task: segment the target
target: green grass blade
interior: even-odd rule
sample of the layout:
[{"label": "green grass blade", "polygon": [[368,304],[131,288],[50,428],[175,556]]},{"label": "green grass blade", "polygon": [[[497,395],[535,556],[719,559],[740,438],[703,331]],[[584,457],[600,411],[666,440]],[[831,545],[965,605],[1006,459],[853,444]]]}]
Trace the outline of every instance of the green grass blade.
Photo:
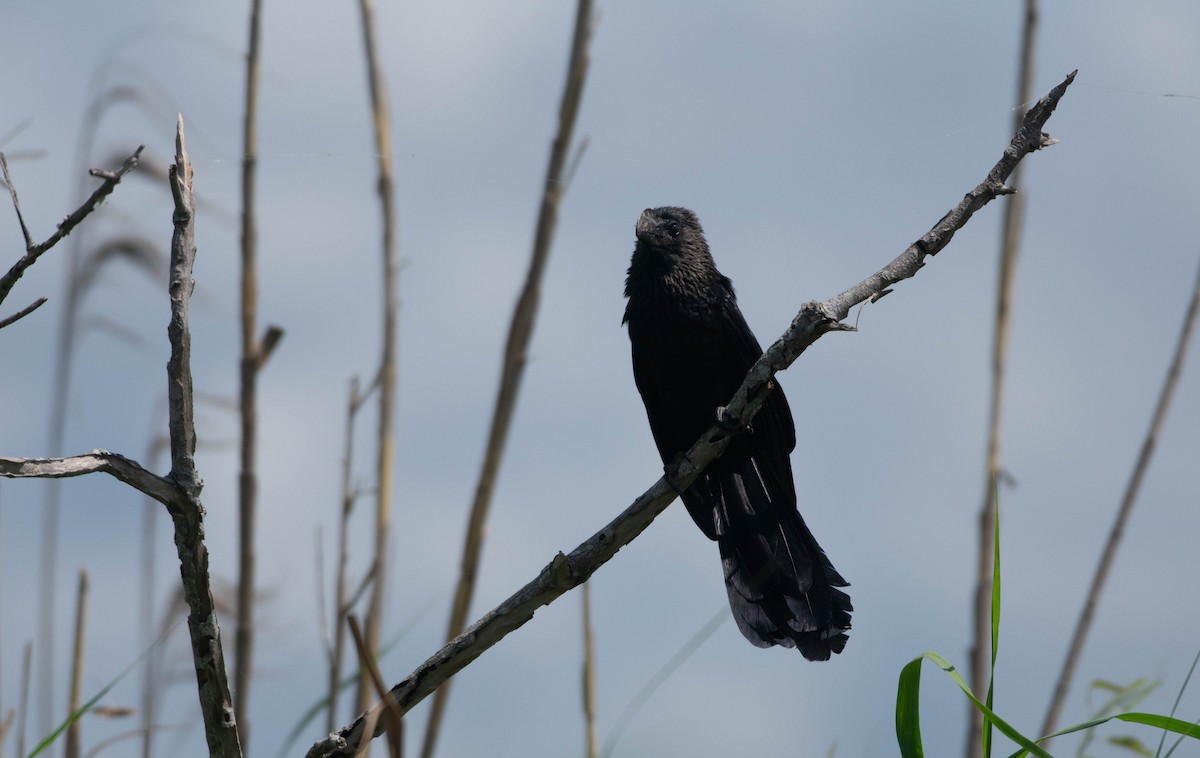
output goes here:
[{"label": "green grass blade", "polygon": [[72,713],[52,732],[39,743],[27,758],[34,758],[44,751],[72,724],[94,707],[103,697],[130,673],[180,625],[182,618],[164,632],[132,662],[77,710]]},{"label": "green grass blade", "polygon": [[660,686],[669,679],[680,666],[726,621],[731,618],[728,608],[723,607],[672,656],[645,684],[617,719],[600,752],[601,758],[610,758],[623,733],[644,704],[649,700]]},{"label": "green grass blade", "polygon": [[1143,724],[1162,729],[1195,739],[1200,740],[1200,725],[1195,724],[1171,717],[1154,714],[1133,712],[1120,714],[1114,717],[1119,720]]},{"label": "green grass blade", "polygon": [[[1174,718],[1183,695],[1187,688],[1200,660],[1200,651],[1198,651],[1184,680],[1176,697],[1169,715]],[[1167,733],[1165,730],[1160,739],[1156,755],[1162,755],[1162,751],[1165,743]],[[1169,758],[1183,738],[1182,735],[1172,746],[1168,751],[1165,758]]]},{"label": "green grass blade", "polygon": [[[1167,716],[1146,713],[1132,712],[1096,719],[1078,724],[1039,738],[1039,742],[1047,739],[1093,728],[1114,719],[1135,723],[1143,724],[1178,734],[1200,740],[1200,725],[1194,724]],[[1013,754],[1010,758],[1023,758],[1031,752],[1022,742],[1024,749]]]},{"label": "green grass blade", "polygon": [[922,657],[918,657],[904,666],[900,674],[896,706],[896,727],[897,739],[901,752],[902,758],[920,758],[924,756],[920,730],[919,704],[920,686],[920,673]]},{"label": "green grass blade", "polygon": [[[999,629],[1001,613],[1001,570],[1000,547],[1000,529],[998,483],[994,481],[994,511],[993,570],[991,594],[991,653],[988,690],[986,696],[986,705],[989,710],[994,708],[993,701],[994,675],[998,651]],[[985,758],[991,758],[991,753],[993,737],[991,720],[985,716],[983,720],[982,730],[983,752]]]},{"label": "green grass blade", "polygon": [[920,665],[923,658],[933,662],[955,682],[972,703],[1000,732],[1019,745],[1027,752],[1042,758],[1053,757],[998,716],[974,695],[961,675],[949,661],[935,652],[927,651],[914,659],[902,669],[897,703],[897,736],[904,758],[922,756],[919,731],[919,709],[913,696],[919,694],[919,683],[913,681],[919,678]]}]

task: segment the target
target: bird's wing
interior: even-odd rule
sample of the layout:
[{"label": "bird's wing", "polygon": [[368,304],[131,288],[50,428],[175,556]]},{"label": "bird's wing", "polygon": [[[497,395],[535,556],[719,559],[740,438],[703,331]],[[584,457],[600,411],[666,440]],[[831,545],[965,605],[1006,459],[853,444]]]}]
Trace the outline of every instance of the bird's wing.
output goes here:
[{"label": "bird's wing", "polygon": [[[748,442],[764,474],[774,479],[794,508],[795,502],[795,490],[789,458],[796,441],[793,418],[786,398],[776,379],[775,387],[751,422]],[[722,333],[727,342],[726,351],[733,358],[725,364],[724,384],[729,387],[727,402],[740,386],[751,366],[761,357],[763,350],[738,307],[731,287],[726,286],[725,293]]]}]

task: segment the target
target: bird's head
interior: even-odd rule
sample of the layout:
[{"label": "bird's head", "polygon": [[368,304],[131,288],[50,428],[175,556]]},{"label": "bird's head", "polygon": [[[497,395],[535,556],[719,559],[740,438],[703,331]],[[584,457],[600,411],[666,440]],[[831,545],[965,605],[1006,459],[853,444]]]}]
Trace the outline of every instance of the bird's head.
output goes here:
[{"label": "bird's head", "polygon": [[647,208],[641,213],[636,225],[636,234],[638,241],[638,246],[648,248],[657,254],[671,258],[690,254],[701,253],[707,256],[708,248],[700,222],[695,213],[688,209],[679,207],[661,207],[652,209]]}]

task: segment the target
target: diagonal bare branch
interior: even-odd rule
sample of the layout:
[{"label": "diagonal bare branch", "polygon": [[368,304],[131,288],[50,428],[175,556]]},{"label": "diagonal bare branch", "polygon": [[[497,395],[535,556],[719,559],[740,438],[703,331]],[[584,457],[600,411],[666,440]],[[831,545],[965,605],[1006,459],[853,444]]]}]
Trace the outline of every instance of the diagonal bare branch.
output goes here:
[{"label": "diagonal bare branch", "polygon": [[82,205],[60,222],[55,232],[46,240],[38,245],[34,243],[22,217],[15,187],[8,174],[7,164],[0,152],[0,166],[3,170],[26,242],[26,254],[13,265],[11,269],[0,278],[0,302],[3,302],[15,284],[29,267],[33,265],[41,255],[48,251],[96,209],[107,196],[112,193],[124,175],[137,166],[138,159],[145,146],[139,146],[133,154],[125,160],[121,168],[116,171],[91,170],[91,174],[105,180]]},{"label": "diagonal bare branch", "polygon": [[[615,519],[567,555],[558,553],[535,578],[445,646],[389,691],[401,709],[408,711],[499,640],[531,619],[535,611],[583,582],[641,532],[677,497],[674,483],[685,491],[714,459],[722,454],[731,440],[725,429],[743,427],[750,422],[772,389],[774,374],[789,367],[806,348],[827,332],[853,330],[840,323],[855,304],[883,295],[891,286],[916,274],[926,258],[939,252],[979,208],[1001,195],[1015,191],[1003,184],[1020,160],[1030,153],[1057,142],[1041,131],[1077,72],[1073,72],[1028,111],[1014,137],[987,177],[920,239],[874,275],[826,301],[805,303],[782,337],[772,344],[752,367],[718,423],[714,423],[683,457],[668,467],[664,475]],[[348,758],[366,741],[382,733],[378,717],[384,706],[378,703],[352,723],[312,745],[307,758]],[[369,721],[376,723],[369,736],[365,727]]]},{"label": "diagonal bare branch", "polygon": [[47,302],[47,297],[40,297],[28,306],[0,321],[0,329],[9,326],[35,311]]}]

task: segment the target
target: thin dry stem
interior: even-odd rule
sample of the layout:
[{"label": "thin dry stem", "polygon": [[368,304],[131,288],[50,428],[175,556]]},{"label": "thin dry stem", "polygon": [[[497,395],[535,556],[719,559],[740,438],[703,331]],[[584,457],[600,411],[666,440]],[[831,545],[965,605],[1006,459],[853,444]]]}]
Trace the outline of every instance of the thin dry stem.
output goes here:
[{"label": "thin dry stem", "polygon": [[[79,574],[71,677],[69,689],[69,697],[68,714],[73,714],[79,710],[81,697],[85,632],[86,604],[88,589],[88,574],[82,569]],[[80,753],[80,739],[81,719],[75,719],[68,727],[66,735],[65,754],[66,758],[78,758]]]},{"label": "thin dry stem", "polygon": [[348,559],[348,541],[349,519],[355,500],[354,486],[352,481],[354,425],[357,412],[361,405],[358,377],[351,379],[346,417],[342,474],[342,495],[339,519],[337,561],[334,584],[333,629],[333,640],[330,655],[327,730],[332,732],[336,721],[345,639],[346,618],[348,611],[346,600],[346,571]]},{"label": "thin dry stem", "polygon": [[[382,227],[382,341],[378,376],[379,388],[378,422],[376,452],[376,506],[375,511],[374,576],[365,619],[365,643],[372,654],[378,649],[386,596],[394,468],[395,431],[394,424],[397,376],[396,355],[398,309],[398,266],[397,262],[390,117],[382,68],[379,62],[371,0],[360,0],[360,13],[378,169],[377,189],[381,207]],[[358,684],[358,706],[361,711],[370,701],[370,691],[364,678]]]},{"label": "thin dry stem", "polygon": [[3,758],[4,751],[3,748],[5,740],[15,720],[16,711],[10,708],[4,715],[3,719],[0,722],[0,758]]},{"label": "thin dry stem", "polygon": [[25,644],[22,660],[22,670],[18,708],[20,715],[18,722],[16,742],[18,756],[26,756],[26,728],[29,709],[29,695],[33,646],[30,641]]},{"label": "thin dry stem", "polygon": [[[1145,474],[1149,465],[1183,367],[1200,308],[1200,270],[1198,272],[1177,344],[1160,393],[1151,422],[1097,566],[1066,655],[1042,728],[1042,734],[1050,734],[1054,732],[1079,660],[1093,621],[1095,610],[1103,591],[1118,548]],[[1040,744],[1045,748],[1050,743],[1048,739]]]},{"label": "thin dry stem", "polygon": [[[750,423],[772,389],[774,374],[789,367],[812,343],[828,332],[853,330],[840,322],[856,304],[878,297],[891,286],[915,275],[927,258],[942,250],[976,210],[1001,195],[1012,191],[1003,184],[1021,158],[1055,141],[1041,131],[1076,74],[1072,73],[1029,111],[1001,158],[984,179],[922,237],[875,274],[826,301],[805,303],[784,333],[752,367],[726,409],[722,421],[714,425],[642,495],[621,514],[566,556],[559,552],[535,578],[430,657],[390,691],[399,706],[407,712],[481,654],[530,619],[537,610],[583,582],[641,532],[677,497],[677,490],[686,490],[725,449],[730,441],[726,428],[740,428]],[[352,756],[363,742],[378,735],[380,728],[364,729],[384,706],[378,703],[351,724],[315,743],[307,755],[311,758]]]},{"label": "thin dry stem", "polygon": [[261,0],[252,0],[249,27],[243,130],[241,245],[241,329],[242,343],[239,402],[241,427],[239,485],[239,565],[234,677],[235,711],[242,744],[248,743],[248,710],[254,639],[254,592],[256,576],[255,542],[257,482],[257,378],[262,361],[257,335],[256,316],[257,300],[255,183],[257,160],[257,97],[259,80]]},{"label": "thin dry stem", "polygon": [[584,582],[582,589],[583,660],[582,677],[583,706],[585,721],[585,758],[597,758],[595,698],[595,664],[593,631],[591,619],[591,603],[590,582]]},{"label": "thin dry stem", "polygon": [[355,615],[348,615],[346,621],[351,631],[363,676],[370,681],[376,696],[385,706],[381,713],[384,727],[388,736],[391,758],[403,758],[403,719],[404,713],[387,690],[378,667],[377,662],[367,646]]},{"label": "thin dry stem", "polygon": [[[1000,449],[1003,393],[1010,324],[1011,302],[1024,213],[1025,194],[1015,194],[1007,198],[1002,229],[997,284],[996,314],[992,356],[992,389],[989,407],[988,443],[982,502],[979,519],[976,578],[973,602],[973,642],[970,652],[971,683],[975,692],[982,693],[989,678],[991,641],[991,603],[993,552],[995,537],[995,489],[1001,477]],[[1017,108],[1014,114],[1014,129],[1018,128],[1024,115],[1024,105],[1032,98],[1038,17],[1037,0],[1026,0],[1017,87]],[[968,730],[965,754],[970,758],[982,758],[982,715],[975,707],[968,707]],[[1022,165],[1018,164],[1012,175],[1012,184],[1021,185]]]},{"label": "thin dry stem", "polygon": [[[558,128],[552,143],[544,184],[529,270],[512,318],[506,344],[500,382],[483,461],[466,529],[460,571],[446,636],[447,642],[459,635],[466,623],[477,576],[488,514],[527,359],[527,353],[537,314],[541,282],[550,251],[561,201],[565,192],[564,173],[572,143],[572,135],[584,88],[589,60],[589,47],[594,20],[591,0],[579,0],[574,21],[572,43],[558,119]],[[431,708],[421,758],[433,758],[450,687],[438,690]]]}]

